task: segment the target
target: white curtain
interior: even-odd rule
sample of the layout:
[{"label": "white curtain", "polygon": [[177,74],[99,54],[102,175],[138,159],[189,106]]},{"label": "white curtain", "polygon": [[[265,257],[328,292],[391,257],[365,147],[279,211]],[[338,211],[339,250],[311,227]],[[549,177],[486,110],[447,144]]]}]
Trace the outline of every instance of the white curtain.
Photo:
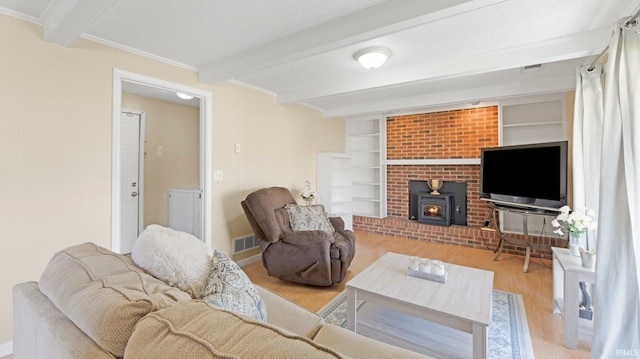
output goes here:
[{"label": "white curtain", "polygon": [[[577,77],[575,100],[572,147],[573,191],[573,209],[587,208],[594,210],[597,216],[599,206],[600,170],[600,163],[602,136],[603,110],[602,66],[598,64],[591,66],[582,66],[577,69]],[[587,243],[585,243],[587,249],[595,248],[597,235],[595,229],[587,232]]]},{"label": "white curtain", "polygon": [[594,323],[594,340],[592,346],[592,358],[640,357],[640,140],[640,27],[637,23],[628,25],[623,19],[615,26],[609,49],[609,56],[605,71],[601,165],[597,239],[597,252]]}]

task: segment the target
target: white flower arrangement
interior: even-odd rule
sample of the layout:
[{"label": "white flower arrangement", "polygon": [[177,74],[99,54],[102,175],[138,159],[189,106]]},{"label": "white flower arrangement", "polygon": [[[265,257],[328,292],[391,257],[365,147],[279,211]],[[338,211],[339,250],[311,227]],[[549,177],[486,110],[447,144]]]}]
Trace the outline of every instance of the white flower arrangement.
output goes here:
[{"label": "white flower arrangement", "polygon": [[305,185],[301,192],[300,197],[303,200],[309,204],[314,200],[317,195],[317,193],[310,188],[310,181],[306,180],[308,181],[305,181]]},{"label": "white flower arrangement", "polygon": [[559,209],[561,213],[551,222],[552,226],[557,229],[552,232],[560,235],[564,235],[563,230],[572,234],[579,235],[584,233],[588,230],[596,229],[597,223],[594,218],[595,212],[591,209],[579,209],[572,212],[569,206],[565,205]]}]

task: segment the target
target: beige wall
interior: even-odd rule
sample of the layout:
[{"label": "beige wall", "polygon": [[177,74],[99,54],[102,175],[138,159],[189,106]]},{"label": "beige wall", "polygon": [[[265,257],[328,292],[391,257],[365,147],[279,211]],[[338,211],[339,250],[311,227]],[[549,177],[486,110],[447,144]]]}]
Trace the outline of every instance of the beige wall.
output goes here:
[{"label": "beige wall", "polygon": [[565,94],[566,112],[566,122],[568,145],[569,143],[568,161],[567,168],[568,166],[567,191],[567,202],[571,208],[574,208],[573,203],[572,193],[573,187],[573,181],[572,150],[574,110],[575,104],[575,91],[570,91]]},{"label": "beige wall", "polygon": [[[145,153],[144,170],[144,227],[150,224],[159,224],[168,227],[168,190],[172,188],[199,187],[199,123],[199,108],[130,94],[122,94],[122,107],[126,109],[144,111],[146,121],[144,149]],[[157,150],[159,145],[163,148],[160,155]]]},{"label": "beige wall", "polygon": [[[81,39],[66,47],[42,41],[41,27],[0,14],[0,137],[0,228],[2,248],[0,261],[0,346],[12,340],[12,285],[23,281],[36,280],[56,250],[90,240],[108,248],[111,242],[111,145],[113,69],[116,68],[213,92],[213,149],[212,168],[224,170],[224,181],[212,183],[212,242],[214,247],[230,254],[231,238],[251,233],[239,203],[251,191],[261,187],[276,185],[297,189],[308,179],[315,183],[315,155],[317,151],[344,151],[344,120],[324,120],[319,112],[305,107],[277,105],[273,96],[228,83],[208,85],[197,82],[197,73]],[[238,154],[233,152],[234,143],[241,143],[242,151]]]}]

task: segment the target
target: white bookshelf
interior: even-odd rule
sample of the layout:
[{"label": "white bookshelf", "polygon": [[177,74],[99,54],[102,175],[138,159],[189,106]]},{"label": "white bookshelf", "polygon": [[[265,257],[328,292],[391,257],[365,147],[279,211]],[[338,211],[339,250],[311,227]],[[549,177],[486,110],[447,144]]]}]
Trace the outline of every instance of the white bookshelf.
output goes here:
[{"label": "white bookshelf", "polygon": [[532,143],[560,141],[566,139],[566,128],[564,119],[566,110],[563,97],[554,100],[550,99],[539,102],[502,105],[502,145],[514,145]]},{"label": "white bookshelf", "polygon": [[317,203],[322,204],[330,217],[340,217],[344,220],[346,229],[353,229],[353,177],[352,156],[344,153],[320,152],[317,155]]},{"label": "white bookshelf", "polygon": [[380,218],[386,217],[386,169],[385,165],[386,155],[386,117],[379,115],[347,119],[346,128],[346,149],[353,159],[353,213],[362,216]]},{"label": "white bookshelf", "polygon": [[[563,141],[567,139],[566,122],[566,108],[564,93],[510,99],[500,101],[501,125],[501,146],[548,142]],[[532,217],[529,226],[529,234],[536,236],[554,237],[553,229],[550,224],[551,219],[540,217]],[[500,220],[504,232],[511,233],[523,233],[522,219],[518,216],[510,213],[504,213]],[[535,173],[536,169],[532,167],[531,172]]]}]

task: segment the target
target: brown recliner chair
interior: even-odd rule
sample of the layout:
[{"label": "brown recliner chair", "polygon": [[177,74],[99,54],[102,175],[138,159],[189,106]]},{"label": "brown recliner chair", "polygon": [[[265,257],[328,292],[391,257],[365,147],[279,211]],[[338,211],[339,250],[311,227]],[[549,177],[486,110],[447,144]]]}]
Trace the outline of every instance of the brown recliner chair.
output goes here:
[{"label": "brown recliner chair", "polygon": [[344,229],[344,221],[338,217],[328,218],[336,231],[332,234],[328,231],[316,230],[293,231],[290,225],[289,215],[284,206],[297,203],[288,189],[280,187],[272,187],[259,190],[249,194],[241,204],[252,228],[260,243],[262,251],[262,261],[269,275],[287,281],[318,286],[329,286],[341,282],[345,277],[349,266],[355,254],[355,236],[352,231]]}]

